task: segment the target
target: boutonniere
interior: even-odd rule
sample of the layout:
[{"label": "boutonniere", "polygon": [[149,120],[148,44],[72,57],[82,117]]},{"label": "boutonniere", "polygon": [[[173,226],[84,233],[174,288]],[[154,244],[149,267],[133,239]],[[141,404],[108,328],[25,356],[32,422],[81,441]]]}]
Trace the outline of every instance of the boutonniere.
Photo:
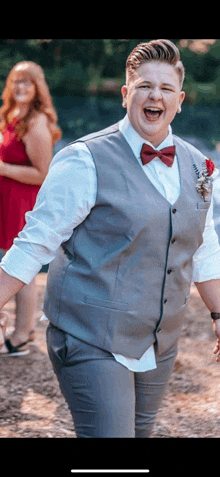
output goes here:
[{"label": "boutonniere", "polygon": [[195,171],[198,178],[198,179],[197,183],[195,187],[198,193],[201,193],[204,200],[205,202],[206,200],[206,195],[211,193],[212,188],[211,187],[211,180],[210,176],[212,175],[215,168],[215,165],[211,159],[205,159],[203,167],[201,171],[200,172],[196,164],[192,164]]}]

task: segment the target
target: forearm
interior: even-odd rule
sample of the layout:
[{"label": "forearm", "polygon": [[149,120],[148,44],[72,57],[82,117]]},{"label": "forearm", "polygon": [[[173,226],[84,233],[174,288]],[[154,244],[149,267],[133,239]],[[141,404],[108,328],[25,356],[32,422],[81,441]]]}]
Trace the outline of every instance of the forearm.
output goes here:
[{"label": "forearm", "polygon": [[32,166],[26,166],[14,165],[6,163],[4,163],[4,169],[3,174],[4,176],[12,179],[22,183],[36,185],[41,185],[44,180],[45,176],[43,172]]},{"label": "forearm", "polygon": [[21,281],[20,280],[9,275],[0,267],[0,311],[6,303],[16,294],[18,293],[25,284]]},{"label": "forearm", "polygon": [[215,312],[220,313],[220,279],[214,279],[209,281],[201,282],[195,282],[195,284],[201,297],[209,311],[211,312]]}]

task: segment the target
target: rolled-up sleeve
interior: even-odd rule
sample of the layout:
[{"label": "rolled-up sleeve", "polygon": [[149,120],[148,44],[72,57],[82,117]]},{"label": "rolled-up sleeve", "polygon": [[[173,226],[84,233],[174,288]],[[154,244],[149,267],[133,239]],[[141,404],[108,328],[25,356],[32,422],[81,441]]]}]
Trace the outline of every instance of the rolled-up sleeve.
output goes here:
[{"label": "rolled-up sleeve", "polygon": [[26,225],[15,240],[13,245],[3,258],[0,265],[5,272],[27,284],[31,282],[34,277],[40,270],[42,266],[49,263],[53,260],[60,245],[62,243],[69,239],[73,232],[73,229],[83,222],[95,204],[97,191],[97,182],[95,165],[91,155],[85,144],[80,143],[68,146],[55,155],[52,162],[47,176],[38,194],[37,200],[34,209],[25,215]]},{"label": "rolled-up sleeve", "polygon": [[214,225],[213,214],[213,196],[207,215],[205,228],[203,234],[203,242],[199,248],[196,252],[193,257],[193,282],[202,282],[207,281],[213,279],[220,279],[220,248],[218,236],[215,229]]}]

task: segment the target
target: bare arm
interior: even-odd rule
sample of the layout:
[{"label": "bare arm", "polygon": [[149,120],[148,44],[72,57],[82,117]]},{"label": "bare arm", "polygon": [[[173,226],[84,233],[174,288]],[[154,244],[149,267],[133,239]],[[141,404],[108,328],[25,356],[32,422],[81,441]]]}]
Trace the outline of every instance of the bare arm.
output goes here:
[{"label": "bare arm", "polygon": [[209,311],[211,312],[215,312],[220,313],[220,279],[214,279],[209,281],[201,282],[195,282],[195,284],[201,297]]},{"label": "bare arm", "polygon": [[[209,311],[212,312],[220,313],[220,279],[215,279],[204,282],[195,282],[195,284],[201,297]],[[213,328],[215,333],[217,337],[216,345],[214,350],[214,354],[216,354],[216,361],[220,363],[220,320],[213,321]]]},{"label": "bare arm", "polygon": [[40,114],[30,123],[28,133],[23,138],[27,154],[33,166],[23,166],[4,163],[0,160],[0,175],[13,179],[26,184],[38,185],[42,184],[47,174],[50,162],[51,162],[53,149],[51,133],[50,132],[47,123],[47,119],[44,114]]},{"label": "bare arm", "polygon": [[9,275],[0,267],[0,310],[2,310],[3,306],[17,293],[18,293],[25,284],[21,281]]}]

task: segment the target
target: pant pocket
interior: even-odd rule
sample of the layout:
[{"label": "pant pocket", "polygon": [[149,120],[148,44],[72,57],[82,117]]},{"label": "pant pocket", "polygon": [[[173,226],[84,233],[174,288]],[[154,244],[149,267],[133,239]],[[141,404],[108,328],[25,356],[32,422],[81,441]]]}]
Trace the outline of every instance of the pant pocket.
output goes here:
[{"label": "pant pocket", "polygon": [[65,364],[67,350],[65,332],[60,329],[56,328],[55,326],[50,323],[48,326],[46,334],[47,340],[48,353],[52,363],[56,370]]}]

